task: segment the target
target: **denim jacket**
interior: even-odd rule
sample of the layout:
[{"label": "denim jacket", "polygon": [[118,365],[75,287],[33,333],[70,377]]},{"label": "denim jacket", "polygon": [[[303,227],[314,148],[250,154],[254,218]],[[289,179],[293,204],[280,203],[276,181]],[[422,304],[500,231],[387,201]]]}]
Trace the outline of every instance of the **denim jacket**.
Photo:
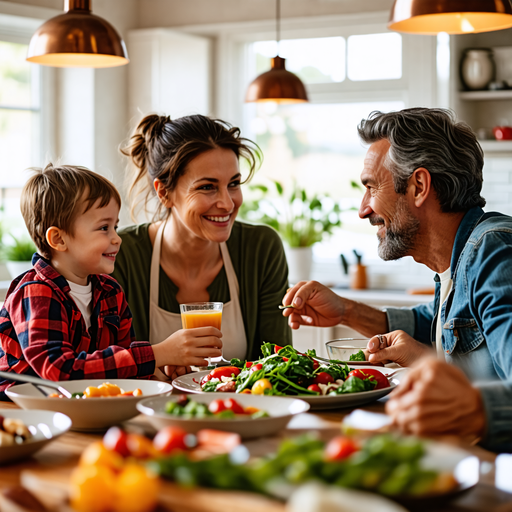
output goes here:
[{"label": "denim jacket", "polygon": [[487,431],[482,444],[493,451],[512,451],[512,217],[493,212],[485,213],[480,207],[474,207],[466,213],[457,231],[451,258],[452,289],[441,311],[441,319],[437,318],[440,296],[440,276],[435,276],[435,297],[432,303],[411,308],[387,308],[387,314],[390,331],[401,329],[419,341],[428,344],[435,343],[436,322],[442,321],[442,343],[446,361],[459,366],[480,391],[483,399],[487,420]]}]

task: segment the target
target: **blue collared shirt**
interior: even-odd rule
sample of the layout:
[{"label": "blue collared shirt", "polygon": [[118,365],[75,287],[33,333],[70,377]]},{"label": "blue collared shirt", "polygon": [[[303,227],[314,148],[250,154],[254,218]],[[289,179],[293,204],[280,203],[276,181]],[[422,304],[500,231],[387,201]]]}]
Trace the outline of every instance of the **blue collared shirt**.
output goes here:
[{"label": "blue collared shirt", "polygon": [[440,286],[438,274],[435,278],[436,284],[435,298],[432,303],[408,309],[387,308],[389,331],[401,329],[419,341],[430,345],[435,342],[436,322],[442,322],[442,343],[446,361],[461,368],[482,394],[487,420],[487,431],[482,444],[493,451],[512,451],[512,217],[496,213],[485,213],[480,207],[474,207],[466,213],[457,231],[451,258],[452,289],[441,310],[441,319],[436,318],[439,307]]}]

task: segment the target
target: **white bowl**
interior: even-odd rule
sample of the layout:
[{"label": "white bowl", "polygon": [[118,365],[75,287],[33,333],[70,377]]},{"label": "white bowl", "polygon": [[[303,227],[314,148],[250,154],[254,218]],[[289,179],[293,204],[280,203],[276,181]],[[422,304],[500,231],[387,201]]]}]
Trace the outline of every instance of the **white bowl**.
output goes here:
[{"label": "white bowl", "polygon": [[10,418],[22,420],[32,433],[32,438],[22,443],[11,446],[0,447],[0,464],[5,464],[31,455],[53,440],[70,429],[71,425],[71,419],[67,416],[61,413],[42,410],[35,410],[27,411],[15,409],[0,409],[0,415],[6,418]]},{"label": "white bowl", "polygon": [[202,429],[214,429],[237,433],[243,438],[252,438],[275,434],[284,429],[294,415],[306,412],[311,408],[305,401],[293,398],[227,393],[192,394],[189,398],[199,403],[208,404],[214,400],[232,398],[243,407],[251,406],[267,412],[270,416],[265,418],[238,417],[231,419],[224,419],[212,417],[202,418],[193,418],[189,419],[165,413],[165,404],[170,401],[177,402],[179,395],[146,399],[137,404],[137,409],[146,416],[152,425],[158,429],[168,426],[175,426],[180,427],[189,432],[194,433]]},{"label": "white bowl", "polygon": [[136,404],[141,400],[148,397],[168,393],[173,389],[170,384],[158,381],[127,379],[95,379],[64,381],[58,383],[72,393],[82,392],[89,386],[98,386],[106,381],[117,385],[127,392],[139,388],[143,391],[143,396],[109,397],[104,397],[81,399],[53,398],[42,396],[41,392],[31,384],[21,384],[12,386],[6,390],[7,396],[23,409],[44,409],[63,413],[70,417],[72,422],[72,430],[89,431],[103,430],[138,415]]}]

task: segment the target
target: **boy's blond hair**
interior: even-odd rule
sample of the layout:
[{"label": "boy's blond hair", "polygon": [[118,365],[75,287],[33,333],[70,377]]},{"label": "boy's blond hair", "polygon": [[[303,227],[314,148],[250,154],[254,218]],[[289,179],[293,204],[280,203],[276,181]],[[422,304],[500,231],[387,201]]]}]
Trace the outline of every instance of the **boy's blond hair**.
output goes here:
[{"label": "boy's blond hair", "polygon": [[44,168],[34,168],[35,173],[27,182],[22,190],[20,208],[27,228],[40,254],[49,261],[52,256],[51,249],[46,240],[46,231],[53,226],[58,227],[70,235],[74,235],[73,226],[77,216],[86,212],[100,200],[99,207],[106,207],[113,198],[121,207],[121,198],[115,187],[110,181],[98,174],[84,167],[76,166],[63,166],[55,167],[50,163]]}]

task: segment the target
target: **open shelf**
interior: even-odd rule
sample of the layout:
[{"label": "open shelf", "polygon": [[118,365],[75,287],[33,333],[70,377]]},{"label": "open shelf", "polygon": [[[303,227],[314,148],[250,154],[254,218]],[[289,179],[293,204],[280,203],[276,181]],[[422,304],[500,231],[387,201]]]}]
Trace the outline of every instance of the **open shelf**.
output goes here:
[{"label": "open shelf", "polygon": [[480,140],[479,142],[485,154],[486,153],[498,153],[502,152],[503,153],[508,152],[512,153],[512,140],[499,141],[495,140]]},{"label": "open shelf", "polygon": [[459,95],[460,99],[470,101],[500,100],[512,99],[512,89],[508,90],[501,90],[491,91],[487,90],[477,91],[468,91],[460,92]]}]

